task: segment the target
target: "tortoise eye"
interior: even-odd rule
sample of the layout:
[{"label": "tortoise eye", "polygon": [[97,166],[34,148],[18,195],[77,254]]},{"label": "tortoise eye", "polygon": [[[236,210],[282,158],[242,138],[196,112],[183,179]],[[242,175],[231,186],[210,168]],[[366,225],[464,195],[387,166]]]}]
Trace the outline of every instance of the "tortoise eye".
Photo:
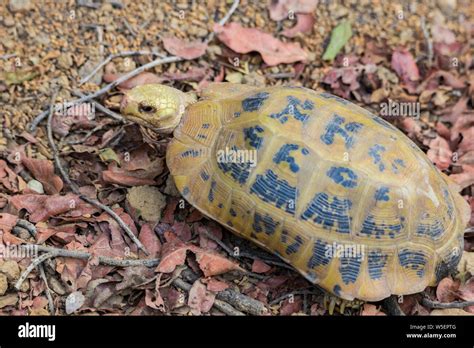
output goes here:
[{"label": "tortoise eye", "polygon": [[139,106],[139,111],[145,113],[152,113],[156,111],[155,107],[154,107],[150,105],[141,103]]}]

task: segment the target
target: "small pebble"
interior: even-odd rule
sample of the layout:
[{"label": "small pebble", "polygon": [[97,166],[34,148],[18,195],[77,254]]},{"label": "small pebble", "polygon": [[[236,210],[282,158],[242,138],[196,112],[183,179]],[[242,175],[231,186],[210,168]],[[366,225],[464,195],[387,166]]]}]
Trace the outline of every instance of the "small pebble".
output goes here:
[{"label": "small pebble", "polygon": [[31,8],[31,4],[30,0],[10,0],[9,3],[9,7],[10,11],[14,12],[23,11],[29,10]]},{"label": "small pebble", "polygon": [[40,194],[44,194],[44,189],[42,183],[38,181],[33,179],[34,180],[30,180],[27,185],[30,189]]},{"label": "small pebble", "polygon": [[15,21],[13,17],[9,16],[7,17],[3,20],[3,24],[7,27],[11,27],[15,25]]}]

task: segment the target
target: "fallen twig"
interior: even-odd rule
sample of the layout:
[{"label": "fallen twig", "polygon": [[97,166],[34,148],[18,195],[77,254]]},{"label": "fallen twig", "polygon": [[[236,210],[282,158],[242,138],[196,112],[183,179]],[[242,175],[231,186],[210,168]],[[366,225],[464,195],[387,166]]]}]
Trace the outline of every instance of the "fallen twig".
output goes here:
[{"label": "fallen twig", "polygon": [[432,65],[433,57],[433,44],[427,29],[426,25],[426,21],[424,16],[422,16],[420,22],[421,20],[421,26],[426,44],[427,45],[428,57],[427,55],[428,61],[428,65],[430,66]]},{"label": "fallen twig", "polygon": [[[264,315],[269,312],[263,303],[250,297],[235,291],[231,289],[226,289],[216,294],[216,298],[223,301],[227,302],[234,307],[239,310],[243,312],[248,313],[252,315]],[[185,269],[182,273],[182,276],[191,282],[195,281],[200,278],[189,269]]]},{"label": "fallen twig", "polygon": [[[40,270],[40,275],[45,284],[45,290],[48,301],[49,310],[52,316],[55,312],[54,303],[44,269],[43,262],[38,265],[39,272]],[[36,229],[34,225],[28,221],[22,219],[18,219],[16,225],[13,229],[13,231],[18,231],[18,229],[23,229],[27,230],[32,237],[36,237]]]},{"label": "fallen twig", "polygon": [[303,295],[320,295],[324,292],[320,291],[315,291],[309,290],[305,289],[307,290],[298,290],[292,291],[288,293],[284,294],[273,300],[268,304],[273,305],[274,305],[287,298],[292,296]]},{"label": "fallen twig", "polygon": [[121,126],[118,132],[116,132],[113,136],[109,138],[103,143],[99,146],[99,149],[102,149],[108,147],[113,147],[117,145],[126,133],[123,127],[124,126]]},{"label": "fallen twig", "polygon": [[81,6],[90,8],[94,9],[98,9],[100,6],[100,4],[99,3],[95,3],[89,0],[78,0],[77,2],[77,6]]},{"label": "fallen twig", "polygon": [[69,145],[83,144],[86,140],[90,138],[94,133],[103,129],[106,125],[104,124],[100,124],[89,131],[82,137],[78,139],[74,140],[70,140],[66,141],[66,144]]},{"label": "fallen twig", "polygon": [[474,306],[474,301],[465,301],[447,302],[447,303],[430,300],[430,299],[425,297],[421,299],[423,305],[433,309],[437,309],[456,308],[463,308],[471,306]]},{"label": "fallen twig", "polygon": [[[239,311],[234,308],[228,303],[224,301],[217,298],[216,298],[213,305],[214,306],[219,310],[224,313],[228,315],[235,316],[245,316],[245,314]],[[176,278],[173,282],[174,285],[179,288],[185,291],[189,292],[192,286],[191,285],[180,278]]]},{"label": "fallen twig", "polygon": [[128,30],[132,35],[132,36],[136,37],[137,35],[137,34],[135,30],[127,20],[126,18],[122,18],[122,21]]},{"label": "fallen twig", "polygon": [[33,269],[39,265],[44,261],[52,257],[54,257],[54,254],[50,252],[47,252],[32,260],[32,261],[28,267],[22,273],[17,281],[14,286],[16,290],[20,290],[20,288],[23,282],[31,272]]},{"label": "fallen twig", "polygon": [[[45,260],[54,257],[61,257],[81,259],[89,259],[94,256],[87,252],[63,249],[39,245],[30,244],[20,245],[21,248],[33,250],[46,253],[33,260],[26,270],[24,271],[15,285],[18,291],[23,282],[31,272],[35,266],[40,265]],[[254,303],[248,301],[249,297],[239,294],[240,296],[234,294],[231,290],[230,293],[223,294],[221,299],[217,298],[214,304],[216,308],[226,314],[239,316],[246,315],[232,307],[228,302],[234,302],[245,300],[240,306],[249,310],[252,314],[256,314],[260,313],[259,308],[264,305],[255,307]],[[102,256],[98,256],[98,263],[104,265],[122,267],[132,267],[136,266],[155,267],[159,264],[160,259],[118,259]],[[191,290],[191,285],[179,278],[173,281],[174,285],[186,291]],[[50,308],[51,313],[54,313],[54,305],[52,309]],[[50,296],[47,291],[48,301]],[[47,290],[49,290],[47,283],[46,284]],[[225,301],[226,298],[231,301]],[[52,297],[50,301],[52,304]]]},{"label": "fallen twig", "polygon": [[273,73],[265,74],[265,77],[270,78],[279,79],[292,78],[293,78],[297,75],[293,72],[284,72],[280,73]]},{"label": "fallen twig", "polygon": [[39,267],[40,275],[45,285],[45,291],[48,301],[49,310],[51,315],[54,316],[55,314],[55,309],[53,300],[52,296],[51,291],[48,284],[46,275],[45,273],[43,264],[39,264],[38,269]]},{"label": "fallen twig", "polygon": [[109,207],[103,204],[96,200],[82,194],[78,191],[77,193],[81,199],[101,209],[111,216],[119,225],[126,233],[129,238],[136,244],[139,249],[143,251],[147,256],[149,253],[142,243],[140,241],[133,233],[129,227],[120,217],[117,213],[116,213]]},{"label": "fallen twig", "polygon": [[6,60],[17,56],[17,54],[4,54],[6,55],[2,55],[1,54],[0,59]]},{"label": "fallen twig", "polygon": [[36,227],[30,222],[26,220],[22,219],[18,219],[15,227],[19,227],[25,229],[29,232],[32,237],[35,237],[36,235]]},{"label": "fallen twig", "polygon": [[120,57],[124,57],[142,55],[152,55],[160,57],[158,58],[162,58],[166,57],[163,54],[155,52],[149,51],[124,51],[126,52],[121,52],[114,54],[109,55],[107,58],[100,63],[93,69],[91,73],[84,77],[79,83],[80,86],[89,80],[104,66],[114,59]]},{"label": "fallen twig", "polygon": [[[228,12],[227,11],[226,15],[217,23],[222,26],[227,22],[238,7],[240,2],[240,0],[234,0],[234,1]],[[214,32],[211,32],[205,41],[206,43],[210,42],[214,38],[215,34]]]},{"label": "fallen twig", "polygon": [[235,291],[230,289],[227,289],[217,293],[216,298],[227,302],[231,304],[241,311],[254,315],[264,315],[269,312],[263,303],[259,301]]},{"label": "fallen twig", "polygon": [[86,260],[94,256],[97,256],[98,262],[99,264],[117,267],[131,267],[140,266],[151,267],[155,267],[159,264],[160,260],[158,259],[121,259],[94,255],[90,253],[82,251],[62,249],[47,246],[32,244],[24,244],[20,247],[27,250],[41,252],[51,253],[55,257],[61,257],[82,259]]},{"label": "fallen twig", "polygon": [[96,200],[87,196],[82,194],[76,184],[71,181],[66,171],[63,167],[59,158],[58,151],[53,137],[52,130],[52,124],[53,108],[54,102],[56,98],[57,93],[55,91],[50,105],[50,109],[47,121],[47,135],[50,146],[52,150],[54,159],[55,165],[65,182],[70,186],[72,191],[76,194],[84,201],[101,209],[110,215],[119,225],[123,229],[127,235],[137,246],[141,250],[147,255],[150,255],[146,249],[140,241],[134,234],[129,227],[112,209]]}]

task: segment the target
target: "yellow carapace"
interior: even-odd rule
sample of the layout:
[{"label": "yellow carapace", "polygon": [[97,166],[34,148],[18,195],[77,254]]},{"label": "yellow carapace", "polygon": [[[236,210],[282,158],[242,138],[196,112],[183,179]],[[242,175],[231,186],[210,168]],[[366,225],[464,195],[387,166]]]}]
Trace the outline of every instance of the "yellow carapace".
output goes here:
[{"label": "yellow carapace", "polygon": [[448,178],[435,167],[421,150],[404,134],[383,119],[348,101],[330,94],[299,87],[272,87],[264,88],[224,83],[210,84],[196,102],[196,97],[167,86],[151,84],[137,87],[127,92],[122,102],[123,116],[161,133],[175,132],[167,150],[167,164],[178,189],[187,201],[211,219],[216,220],[237,235],[255,243],[289,263],[311,282],[344,299],[380,300],[393,294],[400,295],[421,292],[455,269],[463,251],[463,233],[470,214],[470,209]]}]

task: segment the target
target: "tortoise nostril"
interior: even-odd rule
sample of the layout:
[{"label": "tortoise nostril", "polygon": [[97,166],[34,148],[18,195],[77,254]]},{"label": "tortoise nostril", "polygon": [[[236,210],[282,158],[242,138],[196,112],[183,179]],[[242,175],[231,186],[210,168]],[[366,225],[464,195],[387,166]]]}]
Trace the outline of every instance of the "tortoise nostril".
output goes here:
[{"label": "tortoise nostril", "polygon": [[123,96],[120,104],[120,110],[126,109],[125,108],[128,104],[128,98],[125,96]]}]

